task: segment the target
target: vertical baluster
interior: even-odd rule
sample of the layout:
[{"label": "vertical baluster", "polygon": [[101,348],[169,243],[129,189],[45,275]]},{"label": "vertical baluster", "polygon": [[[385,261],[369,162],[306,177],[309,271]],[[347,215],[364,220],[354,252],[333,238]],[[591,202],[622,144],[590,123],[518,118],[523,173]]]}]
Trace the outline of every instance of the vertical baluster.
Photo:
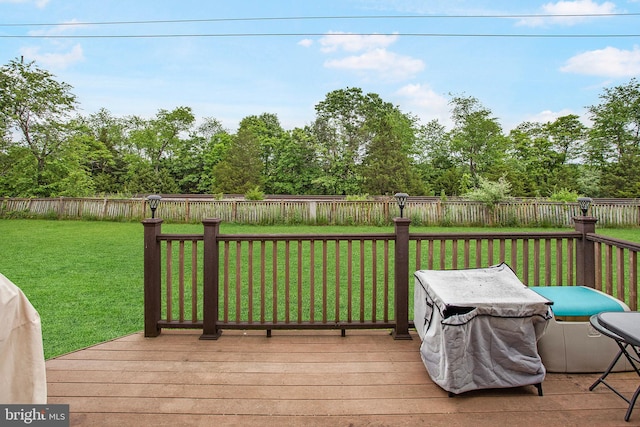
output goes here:
[{"label": "vertical baluster", "polygon": [[348,247],[347,248],[347,304],[347,322],[350,323],[352,322],[352,318],[353,312],[352,308],[353,298],[353,248],[352,241],[350,238],[347,243]]},{"label": "vertical baluster", "polygon": [[608,244],[605,247],[605,265],[606,287],[606,293],[613,296],[613,274],[612,261],[613,263],[612,246]]},{"label": "vertical baluster", "polygon": [[310,322],[314,324],[315,318],[315,240],[311,238],[310,243]]},{"label": "vertical baluster", "polygon": [[224,270],[223,287],[223,318],[225,323],[229,323],[229,277],[230,273],[229,271],[230,253],[229,255],[230,247],[230,242],[226,241],[224,243],[224,256],[223,254],[224,261],[223,272]]},{"label": "vertical baluster", "polygon": [[446,270],[446,240],[444,239],[440,239],[440,269],[444,270],[445,268]]},{"label": "vertical baluster", "polygon": [[540,240],[536,239],[535,241],[534,239],[534,286],[540,286]]},{"label": "vertical baluster", "polygon": [[574,240],[570,237],[567,241],[567,255],[566,259],[567,265],[567,286],[575,286],[574,271],[574,256],[575,258],[574,249]]},{"label": "vertical baluster", "polygon": [[555,286],[563,286],[563,239],[556,239],[556,279]]},{"label": "vertical baluster", "polygon": [[389,319],[389,281],[390,277],[389,272],[389,240],[384,240],[384,286],[384,296],[383,294],[384,302],[384,312],[383,321],[386,323]]},{"label": "vertical baluster", "polygon": [[529,239],[525,239],[522,240],[523,274],[522,272],[523,283],[529,286]]},{"label": "vertical baluster", "polygon": [[184,279],[185,273],[185,268],[184,264],[185,260],[185,244],[184,240],[180,240],[179,243],[179,321],[184,323],[185,301],[184,297],[185,285]]},{"label": "vertical baluster", "polygon": [[544,239],[545,245],[545,286],[550,286],[552,285],[551,280],[551,239],[546,238],[548,239]]},{"label": "vertical baluster", "polygon": [[166,318],[167,322],[171,322],[173,318],[172,317],[172,296],[173,292],[172,287],[172,278],[173,274],[172,269],[172,241],[168,240],[166,246]]},{"label": "vertical baluster", "polygon": [[603,277],[602,258],[603,257],[602,250],[602,245],[599,241],[594,244],[595,268],[595,288],[601,291],[604,291]]},{"label": "vertical baluster", "polygon": [[[465,269],[470,267],[470,240],[468,239],[464,239],[463,242],[463,259],[464,265],[463,263]],[[453,243],[456,248],[453,253],[457,253],[457,245],[458,241],[454,239]],[[457,268],[457,263],[456,265],[452,268]]]},{"label": "vertical baluster", "polygon": [[298,240],[297,265],[297,319],[298,323],[301,323],[303,318],[302,315],[302,294],[303,290],[302,285],[302,252],[303,244],[302,240]]},{"label": "vertical baluster", "polygon": [[236,324],[242,320],[241,299],[242,301],[241,274],[241,268],[242,254],[241,241],[236,241],[236,248],[235,279],[235,307],[236,313],[235,318]]},{"label": "vertical baluster", "polygon": [[360,294],[360,322],[364,322],[365,314],[365,309],[364,305],[365,295],[364,291],[365,289],[365,241],[361,239],[360,244],[360,290],[359,288]]},{"label": "vertical baluster", "polygon": [[288,239],[285,243],[285,323],[290,323],[290,242]]},{"label": "vertical baluster", "polygon": [[274,240],[272,243],[272,302],[273,322],[274,324],[278,322],[278,279],[277,275],[278,269],[278,262],[277,241]]},{"label": "vertical baluster", "polygon": [[191,319],[193,323],[197,322],[198,318],[198,244],[196,240],[192,241],[191,262],[191,295],[192,299],[191,304]]},{"label": "vertical baluster", "polygon": [[429,240],[428,247],[428,269],[433,269],[434,263],[434,240]]},{"label": "vertical baluster", "polygon": [[251,239],[248,243],[248,278],[247,276],[248,284],[248,308],[247,319],[249,324],[253,323],[254,309],[254,258],[253,260],[254,252],[254,243]]},{"label": "vertical baluster", "polygon": [[265,323],[265,311],[266,289],[266,278],[265,274],[266,266],[265,258],[266,246],[266,242],[262,239],[260,247],[260,323]]},{"label": "vertical baluster", "polygon": [[[451,267],[452,269],[456,269],[458,268],[459,258],[459,241],[458,239],[454,239],[453,241],[452,239],[452,256]],[[463,260],[465,257],[465,247],[463,242]]]},{"label": "vertical baluster", "polygon": [[494,240],[489,238],[487,246],[488,256],[488,263],[489,265],[493,265],[494,263]]},{"label": "vertical baluster", "polygon": [[372,263],[371,267],[372,273],[372,283],[371,300],[372,298],[371,320],[375,322],[377,318],[377,281],[378,283],[377,274],[377,241],[372,239]]},{"label": "vertical baluster", "polygon": [[628,305],[632,311],[638,311],[638,294],[637,253],[636,251],[630,250],[629,253],[629,299]]},{"label": "vertical baluster", "polygon": [[327,323],[327,276],[328,272],[327,271],[327,241],[322,239],[322,323]]},{"label": "vertical baluster", "polygon": [[617,271],[616,281],[617,285],[617,293],[616,297],[622,301],[626,301],[625,294],[625,276],[624,249],[619,247],[618,247],[616,251]]},{"label": "vertical baluster", "polygon": [[335,244],[335,318],[335,322],[339,322],[340,318],[340,241],[336,239]]}]

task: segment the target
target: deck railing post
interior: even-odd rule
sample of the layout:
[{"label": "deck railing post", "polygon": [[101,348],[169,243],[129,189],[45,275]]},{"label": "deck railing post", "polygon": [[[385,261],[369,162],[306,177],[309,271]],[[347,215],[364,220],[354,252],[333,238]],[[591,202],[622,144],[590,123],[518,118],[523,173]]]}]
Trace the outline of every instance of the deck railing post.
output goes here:
[{"label": "deck railing post", "polygon": [[215,219],[205,219],[202,221],[204,226],[203,273],[203,333],[200,338],[202,340],[214,340],[218,339],[222,332],[217,328],[218,312],[219,268],[219,254],[218,241],[219,229],[222,219]]},{"label": "deck railing post", "polygon": [[393,334],[394,339],[412,339],[409,333],[409,318],[408,320],[409,309],[409,227],[411,220],[407,218],[394,218],[395,228],[395,275],[394,289],[395,319],[396,325]]},{"label": "deck railing post", "polygon": [[587,233],[595,233],[595,225],[598,218],[586,216],[577,216],[573,218],[575,226],[575,230],[581,233],[583,237],[577,242],[576,255],[576,285],[585,286],[595,288],[595,253],[594,242],[587,239]]},{"label": "deck railing post", "polygon": [[161,227],[163,220],[158,218],[146,219],[142,221],[144,229],[144,311],[145,337],[155,337],[160,334],[161,329],[158,325],[161,315],[161,245],[157,238],[161,233]]}]

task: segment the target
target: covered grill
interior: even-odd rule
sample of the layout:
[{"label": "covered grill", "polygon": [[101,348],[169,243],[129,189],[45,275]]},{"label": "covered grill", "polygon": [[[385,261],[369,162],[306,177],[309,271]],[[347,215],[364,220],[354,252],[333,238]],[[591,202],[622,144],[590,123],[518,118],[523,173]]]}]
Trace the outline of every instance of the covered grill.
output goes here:
[{"label": "covered grill", "polygon": [[537,385],[539,394],[546,371],[537,350],[537,340],[541,337],[552,314],[549,307],[552,302],[531,290],[519,280],[509,266],[504,264],[486,268],[455,270],[422,270],[415,272],[414,307],[414,320],[417,331],[422,341],[420,349],[421,357],[433,381],[448,392],[456,394],[478,389],[514,387],[528,385]]}]

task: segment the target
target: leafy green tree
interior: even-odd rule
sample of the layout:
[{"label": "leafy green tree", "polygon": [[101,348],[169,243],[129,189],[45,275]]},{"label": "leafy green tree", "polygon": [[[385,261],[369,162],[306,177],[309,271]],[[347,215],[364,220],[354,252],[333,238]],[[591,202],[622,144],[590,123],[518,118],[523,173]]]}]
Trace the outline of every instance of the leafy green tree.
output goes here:
[{"label": "leafy green tree", "polygon": [[150,161],[155,170],[159,170],[162,159],[171,159],[184,140],[182,138],[188,134],[195,119],[190,107],[178,107],[171,111],[162,109],[158,111],[155,118],[147,120],[136,117],[130,118],[130,124],[132,127],[129,137],[131,144],[142,157]]},{"label": "leafy green tree", "polygon": [[213,168],[222,158],[231,140],[228,133],[217,119],[208,117],[201,123],[184,143],[179,144],[169,165],[170,170],[180,189],[181,194],[211,193],[213,181],[212,172]]},{"label": "leafy green tree", "polygon": [[605,89],[604,93],[600,96],[601,104],[589,107],[590,118],[593,124],[586,144],[585,157],[588,165],[601,170],[601,190],[604,195],[611,197],[640,197],[640,82],[634,78],[627,84]]},{"label": "leafy green tree", "polygon": [[624,156],[636,156],[640,142],[640,82],[634,78],[627,84],[605,89],[600,98],[602,103],[589,107],[590,117],[593,123],[587,145],[587,158],[590,164],[596,164],[600,165],[621,160]]},{"label": "leafy green tree", "polygon": [[360,88],[348,88],[334,91],[327,94],[324,100],[315,105],[316,117],[312,127],[317,146],[318,158],[323,171],[322,176],[315,180],[325,194],[357,194],[361,192],[362,178],[360,170],[364,156],[373,134],[376,130],[371,126],[366,126],[367,122],[395,109],[392,104],[384,102],[377,94],[370,93],[365,95]]},{"label": "leafy green tree", "polygon": [[507,140],[503,134],[502,129],[497,119],[493,117],[491,111],[484,107],[476,98],[456,96],[451,99],[454,127],[450,133],[452,154],[464,165],[474,181],[478,181],[478,175],[489,176],[501,175],[503,171],[505,151],[507,147]]},{"label": "leafy green tree", "polygon": [[0,149],[0,196],[9,197],[28,197],[37,195],[35,190],[38,189],[37,178],[37,164],[32,154],[28,148],[21,146],[12,146],[14,145]]},{"label": "leafy green tree", "polygon": [[[195,119],[190,107],[178,107],[171,111],[160,109],[155,118],[147,120],[134,116],[129,119],[129,139],[130,149],[126,156],[128,169],[125,175],[128,192],[139,193],[155,192],[170,193],[179,192],[179,187],[171,173],[171,166],[177,151],[183,146]],[[150,166],[152,172],[147,171]]]},{"label": "leafy green tree", "polygon": [[422,182],[431,188],[426,190],[432,194],[439,194],[458,195],[459,181],[461,173],[454,160],[451,153],[451,143],[449,135],[445,127],[437,120],[432,120],[425,125],[420,126],[416,131],[415,151],[413,155],[415,165],[414,167],[420,175]]},{"label": "leafy green tree", "polygon": [[412,120],[398,111],[392,111],[378,118],[369,120],[366,125],[373,129],[371,141],[368,145],[362,168],[363,184],[363,192],[368,194],[389,195],[398,192],[407,192],[413,195],[425,195],[425,189],[417,172],[413,167],[410,156],[411,151],[414,146],[414,133]]},{"label": "leafy green tree", "polygon": [[128,142],[126,131],[126,124],[123,119],[114,117],[107,109],[101,109],[97,112],[86,117],[78,117],[76,127],[77,139],[81,137],[86,148],[85,160],[87,169],[91,176],[96,193],[101,194],[115,194],[124,191],[123,177],[127,168],[124,159],[124,155]]},{"label": "leafy green tree", "polygon": [[506,201],[512,198],[511,193],[511,185],[503,176],[497,181],[492,181],[479,177],[479,186],[464,195],[468,199],[484,203],[492,212],[500,202]]},{"label": "leafy green tree", "polygon": [[577,115],[572,114],[559,117],[554,121],[546,124],[545,129],[552,143],[552,149],[561,156],[559,159],[562,164],[565,164],[579,160],[583,157],[584,144],[587,133],[587,129],[585,125],[581,123]]},{"label": "leafy green tree", "polygon": [[314,136],[309,128],[304,128],[296,128],[277,140],[277,144],[274,148],[274,155],[271,163],[271,167],[266,178],[269,183],[270,194],[317,194],[319,190],[314,183],[321,173],[316,156]]},{"label": "leafy green tree", "polygon": [[513,160],[509,181],[517,183],[516,192],[524,196],[548,196],[550,188],[554,185],[552,179],[554,170],[561,164],[561,156],[552,149],[552,144],[545,130],[545,126],[539,123],[523,122],[510,132],[511,147],[510,154]]},{"label": "leafy green tree", "polygon": [[159,167],[156,169],[149,160],[140,157],[134,154],[125,154],[125,160],[127,167],[124,177],[124,182],[123,193],[128,194],[169,193],[173,194],[179,193],[179,189],[173,177],[170,175],[168,167]]},{"label": "leafy green tree", "polygon": [[549,196],[563,188],[578,191],[578,169],[576,163],[581,157],[581,149],[585,132],[585,126],[580,123],[578,117],[574,115],[567,115],[545,124],[528,122],[522,123],[510,132],[511,147],[508,152],[511,157],[510,170],[507,176],[514,185],[513,190],[518,194],[524,196]]},{"label": "leafy green tree", "polygon": [[276,189],[279,179],[273,170],[277,167],[276,163],[281,156],[281,151],[284,145],[286,137],[286,133],[281,126],[277,115],[268,113],[264,113],[258,116],[249,116],[242,120],[241,126],[245,134],[250,133],[257,143],[259,148],[261,162],[262,166],[261,177],[259,186],[263,188],[266,193],[277,193]]},{"label": "leafy green tree", "polygon": [[34,62],[25,63],[17,60],[13,60],[0,68],[0,120],[4,140],[9,140],[9,145],[26,147],[35,160],[35,184],[32,195],[48,196],[46,170],[49,162],[58,156],[70,132],[69,122],[76,105],[76,97],[71,92],[71,86],[62,82],[58,82],[51,73],[36,66]]},{"label": "leafy green tree", "polygon": [[254,128],[255,116],[249,116],[241,121],[238,131],[231,143],[224,158],[213,167],[214,182],[213,187],[214,193],[245,194],[251,190],[263,188],[263,165],[259,137]]},{"label": "leafy green tree", "polygon": [[95,186],[90,172],[91,162],[91,158],[98,155],[99,151],[94,149],[93,141],[85,136],[81,135],[71,137],[65,146],[65,150],[58,159],[52,162],[48,168],[49,173],[55,173],[55,177],[50,180],[49,192],[52,197],[62,196],[73,197],[87,197],[95,195]]}]

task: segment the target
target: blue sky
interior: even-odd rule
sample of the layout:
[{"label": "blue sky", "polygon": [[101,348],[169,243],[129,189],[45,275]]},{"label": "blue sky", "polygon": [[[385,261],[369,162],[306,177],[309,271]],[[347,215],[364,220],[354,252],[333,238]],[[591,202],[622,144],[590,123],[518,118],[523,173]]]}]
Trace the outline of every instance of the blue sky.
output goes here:
[{"label": "blue sky", "polygon": [[[0,64],[22,56],[55,74],[58,79],[72,85],[82,112],[88,115],[104,107],[116,116],[136,115],[150,118],[159,110],[189,105],[197,117],[216,117],[233,133],[244,116],[275,112],[286,129],[303,126],[314,120],[314,106],[333,90],[354,87],[377,94],[426,123],[434,118],[450,126],[450,95],[474,96],[495,114],[506,132],[523,121],[545,122],[570,113],[586,118],[586,107],[597,104],[604,88],[627,83],[634,77],[640,77],[640,0],[513,1],[417,0],[237,0],[233,1],[169,0],[104,1],[68,0],[0,0]],[[586,35],[598,37],[548,37]],[[631,37],[610,37],[614,35],[635,35]]]}]

